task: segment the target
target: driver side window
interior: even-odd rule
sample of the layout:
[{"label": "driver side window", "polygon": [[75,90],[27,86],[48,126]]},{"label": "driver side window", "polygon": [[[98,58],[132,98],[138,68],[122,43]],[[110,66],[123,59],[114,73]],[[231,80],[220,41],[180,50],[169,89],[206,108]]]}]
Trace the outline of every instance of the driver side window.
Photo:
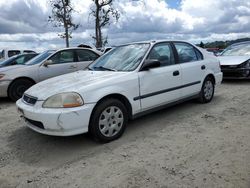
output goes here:
[{"label": "driver side window", "polygon": [[49,60],[53,61],[52,62],[52,64],[58,64],[69,63],[74,62],[74,51],[72,50],[64,50],[66,51],[61,51],[52,56]]},{"label": "driver side window", "polygon": [[162,67],[163,66],[167,66],[175,64],[175,61],[173,52],[171,47],[170,44],[166,43],[162,43],[155,45],[150,52],[147,59],[153,60],[157,60],[160,61]]}]

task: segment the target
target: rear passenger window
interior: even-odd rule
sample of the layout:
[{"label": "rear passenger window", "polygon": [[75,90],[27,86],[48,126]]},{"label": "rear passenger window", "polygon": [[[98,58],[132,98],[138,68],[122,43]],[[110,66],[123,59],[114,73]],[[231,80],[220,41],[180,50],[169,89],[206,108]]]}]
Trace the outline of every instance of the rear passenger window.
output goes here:
[{"label": "rear passenger window", "polygon": [[175,64],[174,56],[170,44],[166,43],[159,43],[161,44],[156,44],[152,49],[149,54],[147,59],[157,60],[160,61],[162,67],[163,66],[167,66]]},{"label": "rear passenger window", "polygon": [[95,60],[100,56],[98,55],[93,52],[89,50],[77,50],[78,61],[93,61]]},{"label": "rear passenger window", "polygon": [[8,53],[8,57],[12,57],[12,56],[22,53],[18,50],[9,50]]},{"label": "rear passenger window", "polygon": [[178,54],[179,62],[180,63],[185,63],[190,62],[197,61],[202,59],[202,56],[198,50],[196,52],[196,50],[192,45],[185,43],[174,43],[175,46]]}]

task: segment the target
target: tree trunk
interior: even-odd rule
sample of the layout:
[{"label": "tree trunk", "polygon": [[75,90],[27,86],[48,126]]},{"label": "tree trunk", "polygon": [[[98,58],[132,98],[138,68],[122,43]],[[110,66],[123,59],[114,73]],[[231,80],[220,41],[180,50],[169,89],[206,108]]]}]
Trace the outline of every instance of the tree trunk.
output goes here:
[{"label": "tree trunk", "polygon": [[68,29],[68,25],[66,25],[65,31],[66,37],[65,35],[66,42],[66,46],[68,49],[69,45],[69,38]]},{"label": "tree trunk", "polygon": [[95,35],[96,43],[96,48],[101,48],[102,46],[102,36],[100,24],[99,11],[100,13],[100,6],[98,0],[95,0],[96,8],[96,16],[95,14],[96,20],[95,19],[96,23],[95,32],[96,37]]},{"label": "tree trunk", "polygon": [[68,26],[68,22],[66,18],[66,11],[67,13],[66,9],[66,5],[67,1],[62,0],[64,13],[64,21],[65,35],[66,46],[68,49],[69,45],[69,39]]}]

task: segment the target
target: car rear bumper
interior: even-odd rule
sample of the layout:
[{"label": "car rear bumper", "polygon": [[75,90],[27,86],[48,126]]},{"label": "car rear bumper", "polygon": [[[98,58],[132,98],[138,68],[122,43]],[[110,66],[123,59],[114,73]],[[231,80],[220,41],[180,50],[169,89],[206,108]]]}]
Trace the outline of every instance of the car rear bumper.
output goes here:
[{"label": "car rear bumper", "polygon": [[222,81],[223,77],[223,73],[221,72],[214,74],[215,78],[215,82],[217,82],[214,84],[219,85],[220,85]]},{"label": "car rear bumper", "polygon": [[12,81],[7,80],[3,80],[1,81],[0,82],[0,97],[7,97],[8,95],[8,88],[11,82]]},{"label": "car rear bumper", "polygon": [[86,104],[83,106],[75,108],[61,109],[56,109],[42,108],[43,101],[38,101],[34,106],[24,103],[21,99],[16,102],[19,113],[22,117],[23,121],[27,126],[33,130],[42,134],[57,136],[69,136],[76,135],[88,132],[88,127],[91,114],[95,104]]}]

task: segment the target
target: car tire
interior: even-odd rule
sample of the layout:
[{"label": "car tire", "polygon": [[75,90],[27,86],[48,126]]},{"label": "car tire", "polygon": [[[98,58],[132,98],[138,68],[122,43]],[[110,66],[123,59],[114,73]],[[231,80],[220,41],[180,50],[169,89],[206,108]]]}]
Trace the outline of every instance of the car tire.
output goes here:
[{"label": "car tire", "polygon": [[200,92],[199,98],[199,102],[204,103],[208,103],[212,101],[214,94],[215,89],[215,85],[214,80],[210,77],[206,77],[206,78],[203,83],[202,88]]},{"label": "car tire", "polygon": [[23,93],[33,85],[35,84],[32,81],[24,79],[19,79],[17,80],[16,80],[9,86],[8,91],[8,96],[12,101],[16,101],[22,97]]},{"label": "car tire", "polygon": [[117,139],[122,136],[125,130],[128,120],[128,113],[126,108],[124,104],[120,101],[119,100],[110,98],[111,99],[106,99],[103,101],[95,108],[91,117],[90,125],[89,130],[90,128],[90,132],[95,140],[101,142],[106,143]]}]

